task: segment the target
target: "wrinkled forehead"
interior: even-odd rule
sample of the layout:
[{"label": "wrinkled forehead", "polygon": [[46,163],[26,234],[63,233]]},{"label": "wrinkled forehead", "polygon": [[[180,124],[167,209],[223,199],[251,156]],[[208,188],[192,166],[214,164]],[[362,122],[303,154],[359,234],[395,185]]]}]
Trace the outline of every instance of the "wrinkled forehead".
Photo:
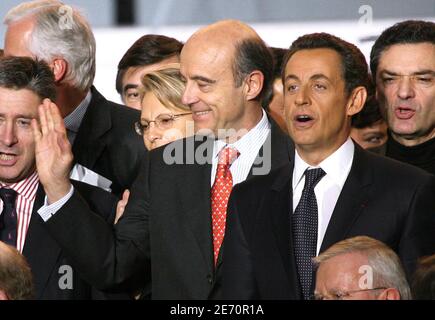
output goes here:
[{"label": "wrinkled forehead", "polygon": [[410,74],[424,70],[435,70],[435,44],[427,42],[422,43],[396,44],[385,49],[380,55],[379,62],[378,73],[386,70],[406,74]]},{"label": "wrinkled forehead", "polygon": [[212,69],[227,70],[231,71],[233,65],[235,48],[233,44],[229,43],[224,43],[220,44],[209,40],[201,40],[197,41],[193,41],[183,47],[180,58],[180,70],[182,75],[186,77],[191,77],[198,73],[206,72]]}]

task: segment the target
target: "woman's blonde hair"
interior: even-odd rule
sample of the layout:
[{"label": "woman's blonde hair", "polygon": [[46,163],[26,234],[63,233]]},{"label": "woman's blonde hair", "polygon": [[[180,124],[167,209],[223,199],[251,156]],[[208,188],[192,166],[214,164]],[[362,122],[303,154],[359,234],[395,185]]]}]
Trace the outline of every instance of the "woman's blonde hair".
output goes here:
[{"label": "woman's blonde hair", "polygon": [[143,76],[142,81],[143,88],[141,94],[141,101],[145,94],[149,92],[153,93],[162,104],[169,109],[180,109],[186,111],[190,111],[190,108],[181,101],[185,86],[184,82],[181,77],[179,63],[167,64],[162,68],[146,74]]}]

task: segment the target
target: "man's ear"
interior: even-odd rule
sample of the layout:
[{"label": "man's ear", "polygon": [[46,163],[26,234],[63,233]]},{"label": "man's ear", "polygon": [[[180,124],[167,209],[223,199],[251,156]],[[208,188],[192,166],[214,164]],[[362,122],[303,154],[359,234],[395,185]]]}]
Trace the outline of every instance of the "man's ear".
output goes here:
[{"label": "man's ear", "polygon": [[54,76],[56,84],[57,83],[63,80],[65,77],[67,73],[68,68],[68,64],[66,61],[66,60],[59,58],[55,58],[50,65],[52,69]]},{"label": "man's ear", "polygon": [[388,288],[384,290],[383,291],[378,297],[378,300],[401,300],[400,292],[395,288]]},{"label": "man's ear", "polygon": [[347,114],[348,116],[352,116],[360,112],[364,106],[365,103],[367,98],[367,91],[365,87],[361,86],[356,88],[355,88],[350,95],[348,100],[347,107]]},{"label": "man's ear", "polygon": [[247,100],[249,101],[254,99],[261,93],[263,86],[264,80],[264,76],[261,71],[255,70],[254,69],[245,79],[244,88],[244,92]]}]

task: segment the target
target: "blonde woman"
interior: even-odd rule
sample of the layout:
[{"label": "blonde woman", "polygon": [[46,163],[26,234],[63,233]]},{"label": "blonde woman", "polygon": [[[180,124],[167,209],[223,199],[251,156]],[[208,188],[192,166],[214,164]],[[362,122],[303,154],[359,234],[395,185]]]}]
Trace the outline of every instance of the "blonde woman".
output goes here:
[{"label": "blonde woman", "polygon": [[[143,88],[141,94],[141,120],[135,123],[135,129],[138,134],[142,136],[146,147],[149,150],[165,145],[171,142],[185,137],[189,134],[193,133],[193,127],[192,114],[188,106],[182,104],[181,99],[185,85],[181,78],[180,71],[178,63],[166,65],[164,68],[145,74],[142,79]],[[116,216],[115,225],[123,213],[124,209],[128,202],[129,192],[130,191],[126,190],[121,201],[119,201]]]},{"label": "blonde woman", "polygon": [[189,131],[193,133],[193,129],[192,114],[189,107],[181,103],[181,98],[185,87],[180,75],[179,64],[170,64],[164,68],[147,74],[143,76],[142,81],[143,88],[141,106],[141,119],[135,125],[136,132],[143,137],[145,146],[149,150],[165,145],[173,141],[186,137]]}]

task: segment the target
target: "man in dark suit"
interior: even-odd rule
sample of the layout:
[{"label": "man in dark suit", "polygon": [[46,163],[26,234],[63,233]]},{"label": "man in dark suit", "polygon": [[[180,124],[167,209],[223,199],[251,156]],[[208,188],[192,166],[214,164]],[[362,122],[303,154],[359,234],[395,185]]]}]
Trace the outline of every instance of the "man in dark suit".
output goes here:
[{"label": "man in dark suit", "polygon": [[[48,99],[55,99],[56,92],[53,75],[47,65],[42,62],[36,62],[29,58],[10,57],[0,60],[0,205],[1,209],[0,218],[0,240],[5,242],[17,248],[26,258],[32,271],[35,289],[35,299],[78,299],[105,298],[78,276],[73,263],[46,230],[43,220],[37,211],[43,206],[45,194],[36,171],[35,152],[35,141],[32,134],[31,121],[38,118],[38,107],[42,102],[47,103]],[[92,186],[77,182],[75,186],[83,195],[87,203],[104,223],[113,223],[116,199],[112,194]],[[74,229],[73,225],[69,226]]]},{"label": "man in dark suit", "polygon": [[[71,185],[62,172],[65,165],[55,154],[63,154],[61,145],[52,145],[42,165],[46,166],[43,184],[51,206],[64,199],[66,204],[47,221],[46,226],[61,245],[81,265],[81,274],[98,287],[107,287],[123,283],[132,275],[139,274],[144,278],[152,276],[152,298],[157,299],[205,299],[219,296],[218,280],[222,254],[220,246],[225,229],[225,211],[231,186],[256,175],[267,174],[272,167],[277,167],[289,161],[293,149],[289,139],[268,117],[261,107],[261,100],[271,88],[272,74],[271,54],[263,42],[251,27],[237,21],[222,21],[199,30],[186,43],[181,54],[181,72],[186,81],[186,89],[183,96],[183,102],[191,107],[196,130],[204,134],[177,141],[163,148],[151,151],[134,186],[124,215],[115,226],[115,232],[84,208],[81,199],[73,193],[71,197],[65,196]],[[57,132],[42,128],[41,139]],[[72,222],[77,226],[73,231],[68,227]]]},{"label": "man in dark suit", "polygon": [[111,189],[113,193],[118,195],[131,186],[138,172],[144,151],[143,141],[134,133],[134,123],[140,116],[139,112],[108,101],[92,86],[95,74],[95,39],[88,23],[78,11],[57,1],[33,1],[23,3],[11,9],[5,18],[7,28],[4,47],[6,56],[28,56],[41,59],[49,64],[55,76],[58,105],[64,118],[69,140],[72,144],[75,162],[95,172],[107,179],[98,179],[98,186]]},{"label": "man in dark suit", "polygon": [[382,154],[397,160],[414,165],[435,175],[435,37],[435,23],[430,21],[409,20],[398,23],[384,30],[375,43],[372,48],[370,59],[370,66],[376,85],[377,96],[383,115],[387,122],[389,130],[389,137],[387,142],[381,150]]},{"label": "man in dark suit", "polygon": [[413,271],[418,257],[430,254],[435,251],[435,201],[435,182],[433,177],[419,169],[364,151],[349,138],[352,116],[361,110],[366,98],[367,66],[363,55],[355,46],[329,34],[320,33],[302,36],[292,44],[283,72],[285,111],[287,126],[296,148],[294,162],[272,172],[268,175],[247,181],[234,188],[228,208],[229,215],[225,245],[223,271],[223,288],[224,298],[235,299],[310,299],[314,286],[312,258],[340,240],[359,235],[366,235],[382,241],[391,247],[399,255],[409,277]]}]

